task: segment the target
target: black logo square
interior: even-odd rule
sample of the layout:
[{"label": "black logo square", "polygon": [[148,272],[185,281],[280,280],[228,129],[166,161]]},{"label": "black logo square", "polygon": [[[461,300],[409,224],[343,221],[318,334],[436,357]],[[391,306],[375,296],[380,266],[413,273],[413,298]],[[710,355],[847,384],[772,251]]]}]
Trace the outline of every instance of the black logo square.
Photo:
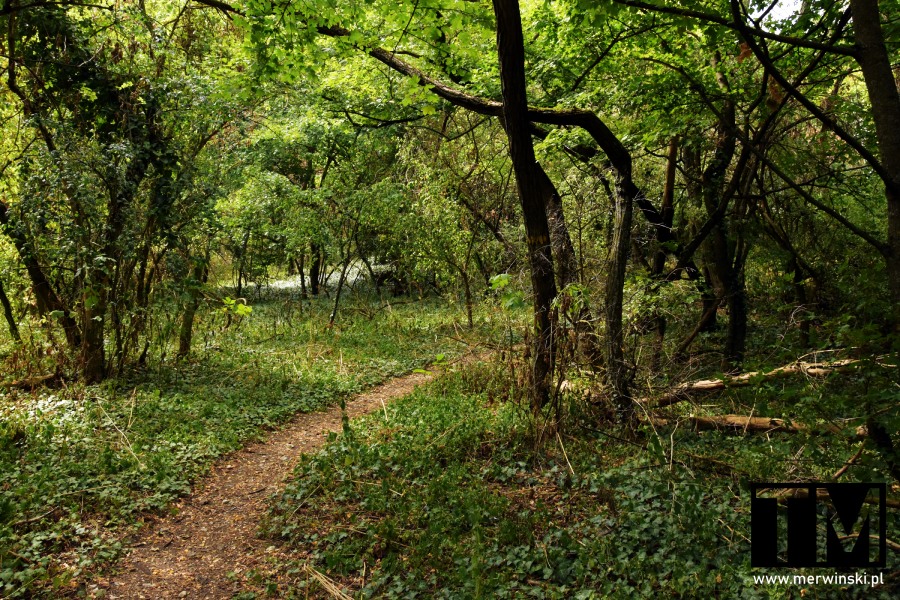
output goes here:
[{"label": "black logo square", "polygon": [[[882,483],[751,483],[751,567],[884,567],[886,563],[886,484]],[[786,507],[779,511],[779,501]]]}]

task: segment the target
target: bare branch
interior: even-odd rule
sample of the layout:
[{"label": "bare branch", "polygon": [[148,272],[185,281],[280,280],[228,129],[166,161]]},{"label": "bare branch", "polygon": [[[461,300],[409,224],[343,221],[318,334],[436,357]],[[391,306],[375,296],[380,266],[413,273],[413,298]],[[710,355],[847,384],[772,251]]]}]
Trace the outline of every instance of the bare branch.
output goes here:
[{"label": "bare branch", "polygon": [[755,27],[750,27],[745,24],[714,14],[671,6],[654,4],[637,0],[614,0],[616,3],[653,12],[685,17],[715,23],[734,30],[740,30],[741,24],[751,33],[759,37],[800,47],[822,50],[832,53],[853,57],[857,57],[857,51],[855,46],[843,44],[823,43],[817,42],[803,38],[794,37],[771,32]]}]

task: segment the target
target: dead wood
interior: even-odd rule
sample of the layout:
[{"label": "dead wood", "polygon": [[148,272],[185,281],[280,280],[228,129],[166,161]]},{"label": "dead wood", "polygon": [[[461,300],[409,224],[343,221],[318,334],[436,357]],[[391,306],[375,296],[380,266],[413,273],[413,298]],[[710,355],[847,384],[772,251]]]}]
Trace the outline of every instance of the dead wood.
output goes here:
[{"label": "dead wood", "polygon": [[[780,432],[793,434],[803,432],[841,433],[845,430],[835,424],[822,424],[810,425],[786,419],[771,417],[758,417],[730,414],[725,415],[664,417],[652,415],[644,419],[656,426],[666,426],[678,423],[689,424],[694,430],[729,430],[735,432],[771,433]],[[869,435],[864,425],[856,428],[854,439],[864,439]]]},{"label": "dead wood", "polygon": [[[809,495],[807,488],[787,488],[781,489],[773,493],[771,497],[775,497],[781,504],[787,503],[788,498],[807,498]],[[895,509],[900,509],[900,499],[886,497],[884,505],[888,508]],[[824,499],[828,497],[827,492],[823,489],[818,489],[816,495],[817,499]],[[868,497],[863,501],[867,504],[873,504],[877,505],[877,501]]]},{"label": "dead wood", "polygon": [[49,374],[43,375],[6,382],[0,382],[0,388],[11,389],[24,389],[29,390],[40,386],[46,384],[57,377],[57,375],[53,373]]},{"label": "dead wood", "polygon": [[716,429],[728,429],[755,432],[777,432],[796,433],[809,428],[805,425],[780,418],[760,417],[753,417],[731,414],[715,416],[690,416],[673,419],[654,417],[650,417],[651,424],[658,426],[664,426],[672,424],[677,421],[681,423],[686,423],[699,430]]},{"label": "dead wood", "polygon": [[707,379],[683,383],[673,388],[658,398],[646,397],[637,401],[643,404],[655,407],[665,407],[683,401],[700,394],[723,390],[728,388],[748,386],[760,381],[793,374],[802,374],[813,377],[822,377],[860,362],[856,359],[846,359],[825,363],[797,361],[793,363],[765,372],[760,371],[747,373],[735,376],[729,376],[719,379]]},{"label": "dead wood", "polygon": [[864,450],[865,446],[865,441],[864,439],[856,453],[845,462],[840,469],[837,470],[832,477],[832,481],[836,481],[851,468],[861,456]]}]

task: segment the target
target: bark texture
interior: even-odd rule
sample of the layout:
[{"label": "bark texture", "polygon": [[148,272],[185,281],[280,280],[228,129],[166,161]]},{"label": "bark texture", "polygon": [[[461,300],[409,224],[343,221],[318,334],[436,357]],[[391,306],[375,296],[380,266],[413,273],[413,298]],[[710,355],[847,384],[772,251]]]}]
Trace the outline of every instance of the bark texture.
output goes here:
[{"label": "bark texture", "polygon": [[525,225],[533,294],[534,330],[532,353],[532,372],[531,401],[533,408],[538,409],[548,402],[550,390],[550,379],[553,368],[553,315],[552,302],[556,295],[556,287],[546,207],[543,191],[547,183],[539,175],[531,136],[524,65],[524,45],[518,0],[492,0],[497,21],[497,44],[503,99],[503,116]]}]

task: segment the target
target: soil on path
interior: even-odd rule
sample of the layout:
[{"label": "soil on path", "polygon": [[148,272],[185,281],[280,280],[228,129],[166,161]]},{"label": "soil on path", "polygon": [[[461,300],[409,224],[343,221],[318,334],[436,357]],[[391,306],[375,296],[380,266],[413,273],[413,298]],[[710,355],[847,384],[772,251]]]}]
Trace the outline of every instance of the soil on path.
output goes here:
[{"label": "soil on path", "polygon": [[[286,426],[261,442],[251,444],[219,460],[206,478],[199,483],[192,494],[177,504],[178,512],[155,523],[141,534],[130,555],[121,560],[117,575],[109,584],[107,598],[127,600],[162,600],[171,598],[204,599],[226,599],[240,591],[242,574],[261,565],[271,542],[257,538],[257,528],[267,509],[267,498],[279,489],[292,471],[301,454],[311,452],[324,444],[328,434],[342,429],[342,415],[339,406],[323,412],[299,414]],[[387,382],[346,402],[346,409],[350,419],[382,408],[384,403],[408,394],[418,385],[433,378],[432,374],[414,373]]]}]

